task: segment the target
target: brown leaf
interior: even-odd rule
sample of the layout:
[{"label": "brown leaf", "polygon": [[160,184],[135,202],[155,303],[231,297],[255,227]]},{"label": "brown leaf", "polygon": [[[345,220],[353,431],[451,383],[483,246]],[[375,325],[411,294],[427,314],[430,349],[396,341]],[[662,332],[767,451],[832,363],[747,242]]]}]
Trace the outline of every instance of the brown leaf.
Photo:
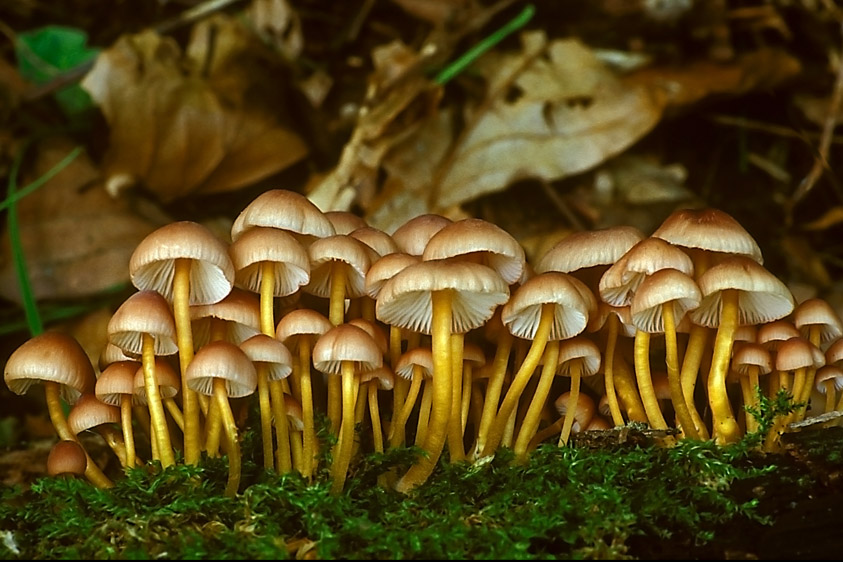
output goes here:
[{"label": "brown leaf", "polygon": [[[133,213],[125,201],[112,199],[102,187],[99,173],[86,155],[81,155],[41,188],[19,201],[18,208],[21,240],[34,293],[38,299],[88,296],[129,281],[128,258],[143,238],[160,225]],[[45,173],[69,153],[74,146],[63,139],[52,139],[42,144],[28,179],[23,178],[22,186]],[[2,241],[3,264],[0,268],[0,296],[20,303],[19,287],[10,255],[8,230],[4,230]]]}]

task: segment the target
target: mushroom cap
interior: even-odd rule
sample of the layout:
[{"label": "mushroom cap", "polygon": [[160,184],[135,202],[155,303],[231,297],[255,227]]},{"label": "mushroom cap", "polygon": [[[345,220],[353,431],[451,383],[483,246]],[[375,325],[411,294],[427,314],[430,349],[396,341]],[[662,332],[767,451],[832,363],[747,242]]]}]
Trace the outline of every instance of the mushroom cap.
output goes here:
[{"label": "mushroom cap", "polygon": [[514,284],[520,279],[524,271],[526,263],[525,251],[518,241],[503,229],[488,221],[476,218],[467,218],[447,225],[430,238],[422,255],[423,261],[440,260],[457,257],[468,258],[488,266],[499,274],[507,284]]},{"label": "mushroom cap", "polygon": [[614,306],[624,306],[630,304],[635,292],[644,280],[658,271],[669,268],[677,270],[688,276],[693,276],[694,269],[692,260],[683,250],[659,238],[649,237],[638,242],[605,271],[601,277],[598,290],[602,300]]},{"label": "mushroom cap", "polygon": [[152,232],[137,246],[130,259],[129,268],[132,283],[140,290],[151,290],[159,293],[172,303],[173,297],[173,283],[176,259],[190,259],[190,278],[189,301],[190,305],[213,303],[223,299],[230,291],[234,284],[235,271],[225,244],[214,235],[206,226],[190,221],[180,221],[165,225]]},{"label": "mushroom cap", "polygon": [[225,322],[225,340],[238,345],[248,338],[260,333],[260,302],[258,297],[253,293],[235,287],[230,294],[220,301],[212,304],[191,306],[189,310],[190,314],[194,346],[199,348],[205,345],[210,339],[211,320],[216,319]]},{"label": "mushroom cap", "polygon": [[68,425],[73,434],[78,434],[86,430],[105,424],[119,424],[121,420],[120,415],[120,409],[115,406],[102,402],[93,394],[83,394],[70,410],[67,419]]},{"label": "mushroom cap", "polygon": [[21,395],[25,394],[33,384],[46,381],[59,383],[61,397],[70,404],[75,403],[81,395],[93,392],[96,377],[89,358],[80,344],[73,337],[57,332],[45,332],[26,341],[11,354],[4,367],[4,379],[9,389],[16,394]]},{"label": "mushroom cap", "polygon": [[119,361],[110,364],[102,371],[95,385],[95,395],[100,401],[113,406],[120,406],[123,397],[127,395],[130,401],[134,393],[134,377],[140,365],[134,361]]},{"label": "mushroom cap", "polygon": [[800,303],[795,309],[793,315],[794,324],[807,339],[812,328],[819,331],[819,345],[825,344],[843,335],[843,323],[837,313],[826,300],[818,298],[813,298]]},{"label": "mushroom cap", "polygon": [[783,342],[791,338],[800,336],[800,332],[790,320],[786,319],[780,319],[761,325],[758,329],[756,336],[756,341],[767,349],[772,352],[776,351]]},{"label": "mushroom cap", "polygon": [[360,374],[360,383],[375,381],[379,390],[391,390],[394,388],[395,374],[389,367],[384,365],[378,368]]},{"label": "mushroom cap", "polygon": [[464,333],[483,325],[491,317],[498,306],[505,303],[509,297],[509,287],[495,271],[484,265],[456,260],[425,261],[406,267],[384,284],[376,303],[376,317],[383,323],[430,335],[432,318],[432,294],[437,291],[451,290],[453,294],[452,317],[452,333]]},{"label": "mushroom cap", "polygon": [[433,375],[433,362],[432,351],[430,347],[417,347],[404,352],[399,358],[394,368],[397,375],[410,381],[413,377],[414,367],[419,367],[423,376],[430,379]]},{"label": "mushroom cap", "polygon": [[634,245],[647,237],[643,232],[633,226],[615,226],[596,230],[575,232],[565,237],[548,250],[540,259],[535,269],[537,273],[556,271],[567,273],[596,266],[604,266],[613,264]]},{"label": "mushroom cap", "polygon": [[46,466],[48,475],[52,477],[67,475],[83,476],[87,468],[87,455],[82,445],[75,441],[69,440],[60,440],[53,445],[47,457]]},{"label": "mushroom cap", "polygon": [[277,339],[265,334],[257,334],[241,343],[240,348],[254,364],[264,364],[267,370],[267,380],[280,380],[289,376],[292,372],[292,356],[286,345]]},{"label": "mushroom cap", "polygon": [[296,431],[303,431],[305,426],[304,422],[302,405],[296,398],[288,394],[284,394],[285,408],[286,415],[291,428]]},{"label": "mushroom cap", "polygon": [[825,352],[827,364],[836,364],[839,366],[843,366],[843,338],[838,338],[827,347]]},{"label": "mushroom cap", "polygon": [[389,351],[389,344],[388,337],[384,330],[380,325],[363,318],[356,318],[347,321],[347,323],[361,328],[371,336],[380,350],[382,354],[387,355]]},{"label": "mushroom cap", "polygon": [[728,254],[745,256],[759,264],[764,264],[761,251],[757,243],[741,224],[730,215],[717,209],[708,208],[704,209],[680,209],[669,215],[651,236],[663,239],[674,245]]},{"label": "mushroom cap", "polygon": [[827,394],[827,387],[826,383],[829,381],[833,382],[834,387],[837,392],[843,390],[843,368],[836,365],[825,365],[817,370],[815,377],[815,388],[822,394]]},{"label": "mushroom cap", "polygon": [[712,328],[719,326],[722,290],[733,289],[738,291],[739,324],[761,324],[782,318],[790,314],[794,307],[794,299],[786,285],[761,265],[747,257],[738,256],[728,258],[707,270],[699,277],[698,282],[703,298],[698,308],[691,312],[691,318],[695,323]]},{"label": "mushroom cap", "polygon": [[463,362],[473,368],[479,368],[485,365],[487,361],[485,354],[482,348],[478,345],[470,342],[465,342],[463,348]]},{"label": "mushroom cap", "polygon": [[328,219],[333,226],[336,234],[348,235],[355,230],[367,226],[365,219],[349,211],[333,210],[324,212],[324,216]]},{"label": "mushroom cap", "polygon": [[126,355],[132,357],[141,357],[143,348],[143,334],[149,334],[153,338],[155,355],[171,355],[178,352],[175,323],[169,304],[162,295],[154,291],[144,290],[132,295],[122,303],[114,313],[107,326],[108,341],[123,350]]},{"label": "mushroom cap", "polygon": [[590,376],[596,374],[600,369],[602,361],[600,350],[598,346],[588,338],[581,336],[569,339],[561,340],[559,347],[559,355],[557,363],[557,374],[565,376],[572,376],[572,367],[576,364],[580,364],[580,372],[581,376]]},{"label": "mushroom cap", "polygon": [[122,349],[115,345],[109,342],[107,342],[103,348],[98,359],[98,366],[101,372],[109,365],[112,363],[120,361],[137,361],[137,358],[126,355]]},{"label": "mushroom cap", "polygon": [[298,338],[302,336],[320,336],[325,333],[333,327],[328,318],[316,310],[306,308],[291,311],[281,318],[276,327],[276,338],[292,348],[296,346]]},{"label": "mushroom cap", "polygon": [[504,324],[514,336],[524,339],[534,339],[540,322],[542,308],[546,304],[553,304],[553,319],[549,339],[554,340],[570,338],[584,331],[588,322],[588,315],[587,305],[578,289],[571,281],[572,277],[567,274],[558,272],[548,272],[534,276],[512,292],[511,298],[502,306],[501,317]]},{"label": "mushroom cap", "polygon": [[237,346],[228,342],[220,341],[215,341],[206,345],[197,352],[185,373],[185,380],[188,388],[205,395],[213,395],[213,380],[217,378],[222,379],[225,383],[226,392],[229,398],[237,398],[253,394],[257,386],[257,375],[254,365],[247,355]]},{"label": "mushroom cap", "polygon": [[[172,398],[178,394],[181,389],[181,379],[175,368],[165,358],[156,358],[154,367],[155,375],[155,379],[159,389],[160,396],[164,399]],[[141,365],[135,372],[134,377],[134,395],[133,400],[136,405],[148,403],[143,368]]]},{"label": "mushroom cap", "polygon": [[[780,345],[776,353],[775,362],[776,369],[780,371],[793,371],[802,368],[816,367],[817,356],[815,350],[820,351],[804,337],[799,336],[787,340]],[[824,355],[822,361],[824,364]]]},{"label": "mushroom cap", "polygon": [[[591,421],[596,413],[596,407],[593,399],[586,393],[580,392],[577,398],[577,402],[575,407],[574,420],[572,428],[572,432],[581,432]],[[559,395],[554,402],[554,406],[560,416],[565,416],[568,411],[571,393],[569,391]]]},{"label": "mushroom cap", "polygon": [[606,303],[601,301],[595,313],[589,315],[589,322],[586,330],[591,333],[598,332],[606,323],[611,315],[615,315],[618,319],[619,323],[618,334],[625,337],[633,337],[636,332],[636,328],[632,321],[629,306],[619,307],[614,307]]},{"label": "mushroom cap", "polygon": [[741,374],[748,374],[751,367],[758,367],[758,374],[764,375],[770,373],[773,368],[773,362],[771,352],[759,343],[745,343],[735,350],[730,365],[731,369]]},{"label": "mushroom cap", "polygon": [[307,293],[326,298],[330,296],[333,276],[332,276],[333,263],[346,263],[345,298],[355,298],[365,295],[364,287],[366,274],[371,264],[371,258],[366,245],[358,240],[347,235],[334,235],[314,241],[308,248],[308,254],[310,259],[311,277],[310,282],[302,288]]},{"label": "mushroom cap", "polygon": [[286,190],[276,189],[264,192],[251,201],[235,220],[232,226],[231,233],[232,241],[236,241],[244,232],[253,227],[263,227],[279,229],[300,235],[299,239],[305,241],[330,236],[336,234],[335,229],[328,217],[314,204],[302,194]]},{"label": "mushroom cap", "polygon": [[687,274],[675,269],[663,269],[655,272],[644,280],[635,292],[630,307],[632,322],[639,330],[650,333],[664,333],[664,305],[672,307],[675,326],[679,323],[688,311],[696,309],[699,305],[701,300],[701,293],[695,281]]},{"label": "mushroom cap", "polygon": [[264,263],[270,263],[274,272],[273,295],[278,298],[293,294],[310,281],[310,263],[307,251],[301,243],[289,233],[282,230],[264,227],[254,227],[245,232],[228,248],[235,270],[235,285],[248,291],[260,294]]},{"label": "mushroom cap", "polygon": [[351,237],[356,239],[363,243],[370,248],[377,254],[377,258],[399,252],[399,248],[390,235],[381,230],[371,226],[365,226],[356,229],[350,233]]},{"label": "mushroom cap", "polygon": [[374,339],[363,329],[357,326],[345,323],[335,327],[320,336],[313,348],[312,353],[314,367],[321,372],[334,375],[341,374],[342,364],[348,362],[353,363],[353,371],[358,374],[379,368],[383,365],[383,354]]},{"label": "mushroom cap", "polygon": [[607,418],[599,415],[595,415],[585,428],[583,431],[599,431],[608,430],[612,427]]},{"label": "mushroom cap", "polygon": [[392,238],[397,245],[400,251],[411,255],[421,257],[429,240],[440,230],[454,221],[438,214],[423,214],[410,219],[395,230],[392,234]]},{"label": "mushroom cap", "polygon": [[366,274],[364,289],[367,295],[376,299],[385,283],[399,272],[408,266],[421,262],[420,257],[401,252],[397,252],[385,255],[373,262]]}]

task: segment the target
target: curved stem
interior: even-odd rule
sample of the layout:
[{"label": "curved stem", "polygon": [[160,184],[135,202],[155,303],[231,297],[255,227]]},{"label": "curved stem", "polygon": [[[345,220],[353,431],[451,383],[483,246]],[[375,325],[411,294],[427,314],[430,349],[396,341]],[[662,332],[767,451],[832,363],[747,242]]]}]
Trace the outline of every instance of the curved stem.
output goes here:
[{"label": "curved stem", "polygon": [[281,474],[292,471],[292,457],[286,410],[286,402],[284,398],[284,392],[282,384],[283,380],[269,380],[270,401],[273,414],[276,437],[277,442],[276,447],[276,470]]},{"label": "curved stem", "polygon": [[648,421],[644,405],[641,399],[633,371],[617,349],[613,368],[615,385],[620,399],[624,406],[628,419],[632,421],[643,423],[647,423]]},{"label": "curved stem", "polygon": [[451,334],[450,340],[452,392],[450,414],[448,425],[448,441],[450,462],[457,462],[463,460],[465,456],[461,419],[462,403],[462,382],[463,362],[464,334]]},{"label": "curved stem", "polygon": [[182,404],[184,419],[184,463],[194,465],[199,462],[201,449],[200,442],[200,425],[198,399],[196,392],[187,387],[186,370],[192,361],[194,353],[192,331],[189,308],[190,278],[191,259],[176,259],[174,267],[173,290],[173,301],[174,315],[179,353],[180,371],[182,383]]},{"label": "curved stem", "polygon": [[[331,290],[329,300],[329,320],[334,327],[344,323],[344,310],[346,277],[345,264],[341,262],[334,262],[331,267]],[[331,423],[331,431],[336,435],[340,428],[342,412],[341,381],[340,377],[329,377],[327,382],[328,390],[328,416]]]},{"label": "curved stem", "polygon": [[263,362],[256,362],[257,380],[257,385],[259,404],[259,413],[261,425],[262,448],[264,459],[264,468],[267,470],[274,470],[274,451],[272,433],[272,413],[270,400],[268,374],[267,372],[268,366]]},{"label": "curved stem", "polygon": [[728,444],[736,442],[740,436],[740,429],[732,411],[728,396],[726,382],[735,331],[738,323],[738,292],[732,288],[722,291],[720,322],[715,339],[711,366],[708,382],[708,396],[713,418],[712,423],[713,435],[718,444]]},{"label": "curved stem", "polygon": [[654,429],[667,429],[667,425],[660,408],[653,385],[649,362],[649,348],[650,334],[638,329],[635,336],[634,349],[635,373],[638,387],[650,426]]},{"label": "curved stem", "polygon": [[623,426],[625,422],[622,415],[616,394],[614,378],[614,358],[620,321],[616,314],[610,314],[607,320],[608,325],[606,330],[608,330],[604,366],[604,380],[607,402],[609,406],[612,419],[615,426]]},{"label": "curved stem", "polygon": [[334,454],[330,472],[332,481],[331,494],[336,495],[342,491],[346,477],[348,467],[350,463],[354,437],[355,391],[355,377],[353,369],[353,362],[343,361],[341,365],[341,377],[335,377],[341,380],[342,400],[342,415],[339,438],[334,450]]},{"label": "curved stem", "polygon": [[150,415],[152,430],[155,434],[158,445],[158,451],[163,468],[173,465],[175,461],[168,428],[158,385],[155,374],[154,340],[147,332],[142,335],[142,364],[144,383]]},{"label": "curved stem", "polygon": [[494,420],[497,411],[499,407],[500,397],[514,340],[514,336],[508,330],[503,330],[496,351],[487,385],[479,427],[477,431],[477,437],[474,449],[474,458],[478,458],[484,448],[489,429]]},{"label": "curved stem", "polygon": [[[272,408],[270,396],[267,369],[265,365],[257,367],[258,381],[257,387],[259,407],[259,414],[261,422],[261,436],[264,460],[264,468],[268,470],[274,470],[274,463],[272,429]],[[275,337],[274,310],[275,270],[273,263],[268,261],[261,263],[260,303],[260,327],[262,333],[271,337]]]},{"label": "curved stem", "polygon": [[222,419],[220,410],[215,401],[209,405],[209,411],[206,418],[205,429],[206,436],[205,451],[209,457],[214,458],[219,456],[222,427]]},{"label": "curved stem", "polygon": [[124,442],[126,449],[126,466],[133,467],[136,465],[136,453],[134,439],[132,417],[132,397],[126,394],[121,396],[120,404],[121,414],[121,426]]},{"label": "curved stem", "polygon": [[544,363],[538,384],[522,423],[515,441],[514,450],[516,462],[522,463],[526,462],[528,447],[537,430],[545,403],[550,391],[557,368],[559,352],[559,341],[550,341],[546,346],[544,356]]},{"label": "curved stem", "polygon": [[[70,429],[61,404],[59,384],[51,381],[43,381],[44,386],[46,402],[51,421],[60,439],[65,440],[79,441],[77,437]],[[91,458],[86,451],[87,464],[85,474],[86,478],[94,485],[99,488],[109,488],[113,486],[113,482],[107,477]]]},{"label": "curved stem", "polygon": [[826,391],[826,397],[824,409],[824,413],[827,413],[833,411],[835,406],[835,401],[836,389],[835,384],[833,380],[828,380],[823,383]]},{"label": "curved stem", "polygon": [[453,295],[451,290],[433,291],[432,298],[432,349],[434,369],[432,383],[433,391],[429,425],[423,445],[428,454],[420,458],[396,484],[396,490],[406,493],[425,481],[433,471],[438,461],[447,436],[448,422],[450,417],[452,388],[450,354],[450,336],[452,320],[452,305]]},{"label": "curved stem", "polygon": [[[757,422],[750,412],[745,408],[755,406],[753,397],[754,391],[749,375],[745,374],[740,376],[740,383],[744,407],[744,416],[746,433],[752,433],[757,430]],[[757,369],[756,365],[751,367],[751,369]]]},{"label": "curved stem", "polygon": [[417,399],[423,379],[420,366],[414,366],[412,378],[407,396],[404,401],[401,409],[391,423],[389,439],[390,447],[398,447],[403,443],[405,436],[405,427]]},{"label": "curved stem", "polygon": [[419,411],[415,441],[415,446],[422,447],[426,438],[433,398],[433,382],[428,378],[423,384],[423,388]]},{"label": "curved stem", "polygon": [[552,325],[554,303],[542,304],[538,328],[527,354],[518,371],[514,376],[493,423],[490,428],[486,443],[480,456],[489,456],[493,454],[501,442],[507,424],[510,416],[517,406],[520,397],[526,385],[536,368],[542,356],[549,337]]},{"label": "curved stem", "polygon": [[241,462],[240,447],[237,432],[237,428],[229,402],[225,387],[225,381],[221,378],[214,378],[213,385],[214,399],[221,416],[226,437],[228,444],[228,452],[229,474],[227,484],[225,491],[225,495],[231,497],[235,496],[239,488],[241,473]]},{"label": "curved stem", "polygon": [[567,445],[576,415],[579,394],[580,390],[581,374],[582,365],[580,361],[574,361],[571,366],[571,385],[567,409],[558,445],[560,447]]},{"label": "curved stem", "polygon": [[460,414],[461,435],[464,437],[468,419],[468,415],[471,403],[472,396],[473,374],[473,367],[469,364],[463,364],[463,372],[462,376],[463,380],[462,384]]},{"label": "curved stem", "polygon": [[316,437],[314,421],[313,399],[310,362],[310,341],[309,336],[301,336],[298,342],[298,367],[301,395],[303,426],[303,450],[302,473],[305,478],[311,478],[317,462],[317,454]]},{"label": "curved stem", "polygon": [[676,328],[673,305],[669,302],[662,305],[662,309],[664,322],[665,356],[671,400],[680,427],[686,438],[699,439],[699,435],[689,409],[682,389],[678,359]]},{"label": "curved stem", "polygon": [[703,354],[706,348],[709,330],[703,326],[693,324],[688,341],[680,373],[680,380],[687,407],[699,435],[700,439],[707,440],[709,436],[706,426],[696,407],[694,397],[695,389]]}]

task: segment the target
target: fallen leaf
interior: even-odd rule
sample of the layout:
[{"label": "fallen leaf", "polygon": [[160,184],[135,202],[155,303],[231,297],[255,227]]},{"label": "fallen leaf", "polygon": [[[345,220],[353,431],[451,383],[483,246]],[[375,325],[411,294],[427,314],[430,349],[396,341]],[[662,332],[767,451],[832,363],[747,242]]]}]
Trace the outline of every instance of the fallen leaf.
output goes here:
[{"label": "fallen leaf", "polygon": [[[102,187],[100,174],[85,154],[78,157],[41,188],[20,200],[17,204],[22,245],[34,294],[37,299],[57,299],[89,296],[129,281],[128,264],[131,254],[143,238],[162,224],[137,216],[126,201],[112,199]],[[20,181],[22,187],[49,170],[73,149],[73,145],[65,139],[50,139],[42,143],[30,173]],[[10,252],[9,234],[6,228],[1,241],[0,296],[14,302],[22,302]]]}]

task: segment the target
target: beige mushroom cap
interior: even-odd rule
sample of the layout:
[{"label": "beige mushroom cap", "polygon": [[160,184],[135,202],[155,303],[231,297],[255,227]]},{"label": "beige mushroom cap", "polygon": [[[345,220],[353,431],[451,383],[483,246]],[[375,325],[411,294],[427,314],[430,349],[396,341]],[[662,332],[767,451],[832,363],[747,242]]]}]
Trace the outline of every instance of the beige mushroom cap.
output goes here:
[{"label": "beige mushroom cap", "polygon": [[314,367],[321,372],[336,375],[341,374],[342,363],[352,363],[354,372],[361,373],[379,368],[383,365],[383,355],[374,339],[364,330],[357,326],[349,324],[342,324],[337,326],[320,336],[313,348],[312,353]]},{"label": "beige mushroom cap", "polygon": [[83,447],[77,441],[67,440],[62,440],[55,443],[49,452],[46,463],[47,471],[48,475],[52,477],[67,475],[83,476],[87,468],[87,456]]},{"label": "beige mushroom cap", "polygon": [[[159,389],[160,396],[165,399],[174,397],[181,391],[181,380],[180,376],[174,367],[165,358],[156,358],[155,363],[155,381]],[[139,366],[134,375],[134,397],[133,399],[135,404],[147,404],[147,398],[143,367]]]},{"label": "beige mushroom cap", "polygon": [[407,221],[393,232],[392,237],[400,250],[401,251],[410,255],[421,257],[429,240],[440,230],[454,221],[438,214],[423,214],[415,217]]},{"label": "beige mushroom cap", "polygon": [[222,341],[215,341],[206,345],[197,352],[185,374],[186,383],[188,388],[205,395],[213,395],[213,379],[219,378],[224,380],[227,394],[230,398],[237,398],[253,394],[257,386],[257,375],[254,365],[240,348],[233,344]]},{"label": "beige mushroom cap", "polygon": [[662,269],[647,277],[636,291],[630,305],[630,311],[632,322],[639,330],[650,333],[664,333],[664,305],[671,306],[675,325],[678,325],[688,312],[695,309],[699,306],[702,296],[699,288],[694,280],[687,274],[675,269]]},{"label": "beige mushroom cap", "polygon": [[137,358],[142,355],[144,333],[153,336],[155,355],[171,355],[178,352],[175,323],[170,306],[163,296],[154,291],[144,290],[131,295],[114,313],[107,326],[108,341],[123,350],[126,355]]},{"label": "beige mushroom cap", "polygon": [[635,227],[627,226],[615,226],[597,230],[576,232],[565,237],[548,250],[540,259],[535,269],[537,273],[556,271],[567,273],[596,266],[605,266],[613,264],[634,245],[645,238],[645,234]]},{"label": "beige mushroom cap", "polygon": [[568,274],[559,272],[547,272],[531,278],[515,290],[507,303],[502,306],[501,319],[510,332],[517,337],[530,340],[535,338],[544,304],[553,304],[553,320],[550,333],[550,340],[568,339],[584,331],[587,325],[589,313],[581,292],[574,284]]},{"label": "beige mushroom cap", "polygon": [[423,376],[429,378],[433,376],[433,362],[432,351],[430,347],[417,347],[404,352],[399,358],[394,368],[397,375],[410,381],[413,377],[413,372],[415,367],[419,367]]},{"label": "beige mushroom cap", "polygon": [[345,293],[346,298],[356,298],[366,294],[364,288],[366,274],[371,264],[371,257],[368,247],[362,242],[347,235],[335,235],[314,241],[308,248],[308,254],[310,259],[311,275],[310,282],[302,288],[307,293],[326,298],[330,296],[332,283],[332,269],[335,262],[347,264],[346,272]]},{"label": "beige mushroom cap", "polygon": [[121,420],[120,415],[120,409],[116,407],[98,400],[96,396],[92,394],[83,394],[72,408],[67,419],[68,425],[70,429],[74,434],[78,434],[86,430],[105,424],[119,424]]},{"label": "beige mushroom cap", "polygon": [[235,287],[228,296],[219,302],[205,305],[190,306],[190,314],[194,346],[198,348],[203,346],[210,340],[211,324],[212,318],[225,322],[224,339],[237,345],[260,332],[260,302],[258,296],[253,293]]},{"label": "beige mushroom cap", "polygon": [[238,287],[260,294],[264,263],[270,263],[274,272],[274,281],[273,296],[282,297],[293,294],[310,281],[310,263],[307,251],[301,243],[290,234],[282,230],[263,227],[255,227],[245,232],[230,246],[229,251],[236,271],[235,283]]},{"label": "beige mushroom cap", "polygon": [[135,374],[139,367],[139,363],[132,361],[117,361],[107,366],[102,372],[97,380],[95,387],[95,394],[98,399],[103,402],[115,406],[119,406],[123,396],[128,396],[130,401],[134,393],[134,382]]},{"label": "beige mushroom cap", "polygon": [[252,227],[262,227],[273,228],[292,232],[310,239],[327,237],[336,234],[335,228],[330,221],[320,209],[302,194],[286,190],[276,189],[264,192],[250,202],[234,221],[231,232],[231,237],[234,242],[245,232]]},{"label": "beige mushroom cap", "polygon": [[280,380],[288,377],[292,372],[292,356],[286,345],[277,339],[265,334],[257,334],[241,343],[240,348],[254,364],[262,363],[267,367],[267,376],[269,380]]}]

